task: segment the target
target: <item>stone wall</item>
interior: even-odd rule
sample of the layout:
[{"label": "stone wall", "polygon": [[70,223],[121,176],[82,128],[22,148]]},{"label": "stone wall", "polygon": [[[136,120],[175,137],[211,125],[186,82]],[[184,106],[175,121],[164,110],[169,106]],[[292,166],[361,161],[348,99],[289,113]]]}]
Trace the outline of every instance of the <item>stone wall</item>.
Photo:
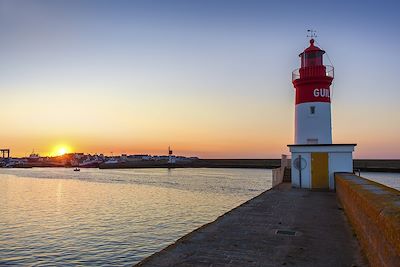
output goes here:
[{"label": "stone wall", "polygon": [[396,190],[363,178],[350,173],[335,173],[335,179],[337,196],[356,233],[364,252],[372,266],[399,266],[400,262],[400,192]]}]

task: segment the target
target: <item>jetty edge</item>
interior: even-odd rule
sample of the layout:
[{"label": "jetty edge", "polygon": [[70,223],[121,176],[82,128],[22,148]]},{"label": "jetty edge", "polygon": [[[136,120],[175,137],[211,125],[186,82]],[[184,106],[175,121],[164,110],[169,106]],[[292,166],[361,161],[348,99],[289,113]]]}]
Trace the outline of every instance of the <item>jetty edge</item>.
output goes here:
[{"label": "jetty edge", "polygon": [[285,266],[368,266],[368,262],[361,250],[361,247],[344,212],[335,192],[315,191],[304,189],[292,188],[290,183],[283,182],[266,191],[219,217],[214,221],[204,225],[179,239],[174,243],[139,262],[134,266]]}]

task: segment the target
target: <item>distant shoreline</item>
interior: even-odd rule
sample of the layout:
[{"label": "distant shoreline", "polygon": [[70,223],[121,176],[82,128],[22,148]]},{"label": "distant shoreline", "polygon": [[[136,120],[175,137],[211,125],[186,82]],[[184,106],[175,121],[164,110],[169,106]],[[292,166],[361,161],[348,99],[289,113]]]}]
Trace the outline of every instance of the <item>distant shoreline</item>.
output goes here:
[{"label": "distant shoreline", "polygon": [[[111,164],[100,164],[99,169],[119,169],[142,168],[242,168],[265,169],[272,169],[280,167],[280,159],[201,159],[188,163],[177,163],[173,164],[152,162],[131,162]],[[357,159],[352,162],[355,170],[375,172],[400,172],[400,160],[373,160]]]},{"label": "distant shoreline", "polygon": [[[263,169],[272,169],[280,167],[280,159],[199,159],[191,162],[186,162],[169,164],[164,161],[139,161],[125,162],[106,164],[103,163],[98,166],[99,169],[133,169],[156,168],[240,168]],[[366,159],[357,159],[353,161],[355,170],[374,172],[400,172],[400,160],[386,160],[378,159],[380,160]],[[19,166],[18,168],[45,167],[68,167],[70,166],[65,166],[50,164],[34,164],[30,165]]]}]

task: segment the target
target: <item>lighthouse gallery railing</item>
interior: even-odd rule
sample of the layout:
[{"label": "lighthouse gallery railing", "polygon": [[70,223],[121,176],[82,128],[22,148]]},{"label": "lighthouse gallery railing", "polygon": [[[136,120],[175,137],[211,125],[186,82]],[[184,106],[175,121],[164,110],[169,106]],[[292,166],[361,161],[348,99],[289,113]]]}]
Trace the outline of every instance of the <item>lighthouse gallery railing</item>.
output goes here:
[{"label": "lighthouse gallery railing", "polygon": [[[329,77],[334,78],[334,67],[330,65],[325,65],[321,66],[313,66],[305,67],[297,69],[292,72],[292,81],[296,80],[302,77],[302,78],[309,77],[316,77],[321,76],[321,68],[322,70],[322,75],[323,75],[325,71],[325,76]],[[322,67],[326,67],[324,71]]]}]

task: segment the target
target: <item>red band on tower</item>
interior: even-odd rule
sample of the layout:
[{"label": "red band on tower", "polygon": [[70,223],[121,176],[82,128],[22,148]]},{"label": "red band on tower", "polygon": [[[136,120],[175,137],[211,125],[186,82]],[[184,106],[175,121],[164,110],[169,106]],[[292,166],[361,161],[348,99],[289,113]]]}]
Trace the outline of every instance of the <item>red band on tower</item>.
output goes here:
[{"label": "red band on tower", "polygon": [[296,105],[298,104],[312,102],[325,102],[330,103],[330,92],[329,88],[320,88],[308,87],[304,87],[300,90],[296,90]]}]

